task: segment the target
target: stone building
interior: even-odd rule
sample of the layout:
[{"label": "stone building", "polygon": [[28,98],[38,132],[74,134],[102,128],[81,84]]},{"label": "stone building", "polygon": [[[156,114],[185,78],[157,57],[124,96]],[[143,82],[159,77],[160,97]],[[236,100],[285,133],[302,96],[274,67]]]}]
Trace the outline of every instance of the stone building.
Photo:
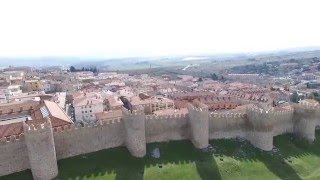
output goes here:
[{"label": "stone building", "polygon": [[104,100],[100,94],[96,93],[89,93],[86,92],[82,93],[78,93],[74,94],[73,99],[73,104],[75,115],[75,120],[78,122],[83,122],[81,121],[88,122],[92,122],[96,121],[96,117],[95,115],[96,113],[100,113],[104,111]]}]

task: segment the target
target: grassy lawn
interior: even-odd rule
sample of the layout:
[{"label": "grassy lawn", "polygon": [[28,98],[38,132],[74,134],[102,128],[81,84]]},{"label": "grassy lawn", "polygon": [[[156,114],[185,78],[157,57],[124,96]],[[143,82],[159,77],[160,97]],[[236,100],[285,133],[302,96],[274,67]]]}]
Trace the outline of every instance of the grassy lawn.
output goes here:
[{"label": "grassy lawn", "polygon": [[[122,179],[144,179],[159,180],[168,179],[176,180],[213,179],[307,179],[320,179],[320,130],[317,133],[317,141],[313,144],[309,144],[305,141],[294,138],[289,135],[285,135],[279,136],[274,139],[274,144],[278,150],[273,152],[263,152],[253,147],[247,142],[241,142],[234,140],[215,140],[210,142],[215,149],[215,153],[205,153],[195,149],[189,141],[180,141],[165,143],[159,143],[149,144],[147,148],[148,153],[146,157],[142,159],[132,157],[124,147],[105,150],[58,161],[59,169],[59,175],[56,179]],[[0,178],[0,180],[25,180],[32,179],[31,170],[21,172],[6,176]],[[161,152],[161,158],[155,159],[150,156],[150,151],[156,147],[159,147]]]}]

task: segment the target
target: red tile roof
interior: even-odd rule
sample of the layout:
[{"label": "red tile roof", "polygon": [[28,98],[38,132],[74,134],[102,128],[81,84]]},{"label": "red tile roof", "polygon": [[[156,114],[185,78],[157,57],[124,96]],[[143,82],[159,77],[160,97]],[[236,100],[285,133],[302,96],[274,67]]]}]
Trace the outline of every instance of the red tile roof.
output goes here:
[{"label": "red tile roof", "polygon": [[[66,125],[74,123],[72,121],[60,107],[55,102],[47,101],[42,101],[44,102],[38,105],[39,106],[34,107],[34,110],[30,112],[30,117],[31,115],[32,120],[26,122],[26,123],[31,124],[37,124],[44,123],[45,121],[40,110],[41,107],[46,107],[48,111],[51,122],[53,127],[63,126]],[[22,133],[23,133],[23,126],[22,122],[17,122],[13,120],[8,120],[4,123],[0,124],[0,138],[14,135],[18,135]]]}]

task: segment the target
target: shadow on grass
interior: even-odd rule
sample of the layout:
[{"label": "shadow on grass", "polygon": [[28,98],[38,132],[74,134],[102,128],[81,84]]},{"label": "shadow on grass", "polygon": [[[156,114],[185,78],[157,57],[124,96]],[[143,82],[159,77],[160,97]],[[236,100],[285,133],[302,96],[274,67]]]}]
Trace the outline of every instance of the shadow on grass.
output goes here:
[{"label": "shadow on grass", "polygon": [[316,141],[310,144],[309,142],[305,140],[295,136],[292,134],[281,135],[274,138],[274,142],[275,150],[268,152],[260,150],[252,146],[249,142],[245,141],[240,142],[240,141],[231,139],[227,140],[215,140],[210,143],[220,148],[217,154],[219,156],[228,156],[240,161],[252,162],[257,161],[261,162],[275,175],[281,179],[302,179],[295,170],[292,165],[292,158],[301,158],[305,156],[312,155],[320,157],[320,131],[316,131]]},{"label": "shadow on grass", "polygon": [[275,158],[275,157],[268,154],[269,155],[263,156],[259,156],[258,159],[260,161],[275,175],[281,179],[288,179],[297,180],[301,179],[300,177],[292,167],[285,159],[281,157]]},{"label": "shadow on grass", "polygon": [[[59,169],[59,176],[55,179],[103,179],[105,175],[112,179],[123,180],[121,179],[139,180],[143,179],[145,175],[145,169],[149,167],[158,168],[161,173],[161,166],[165,167],[168,164],[195,164],[197,172],[201,179],[205,180],[210,179],[222,179],[217,163],[214,159],[225,156],[229,156],[238,161],[255,161],[262,162],[273,174],[281,179],[301,179],[290,163],[290,158],[300,158],[307,155],[315,155],[320,157],[320,130],[316,134],[318,140],[313,144],[309,144],[307,141],[295,138],[291,135],[282,135],[274,138],[274,145],[278,150],[275,152],[266,152],[256,149],[246,141],[232,140],[214,140],[210,142],[216,151],[214,154],[210,153],[205,153],[195,149],[190,141],[174,141],[167,143],[156,143],[148,144],[146,157],[142,158],[136,158],[131,155],[125,147],[121,147],[109,149],[65,159],[58,161]],[[0,180],[25,180],[32,179],[31,170],[25,171],[1,177]],[[157,147],[160,149],[161,157],[157,159],[151,157],[150,152]],[[184,172],[181,171],[182,176]]]},{"label": "shadow on grass", "polygon": [[[167,165],[191,164],[193,163],[196,165],[196,169],[199,175],[203,180],[210,179],[221,179],[217,165],[211,153],[204,153],[194,148],[191,142],[186,140],[187,141],[175,141],[167,143],[156,143],[148,144],[147,149],[148,154],[143,158],[136,158],[131,155],[125,147],[114,148],[69,158],[58,161],[59,174],[55,179],[63,180],[66,179],[103,179],[107,174],[109,178],[119,180],[142,180],[144,177],[144,172],[145,168],[152,167],[161,172],[161,169]],[[2,180],[10,179],[15,180],[24,180],[32,178],[31,170],[25,171],[13,174],[0,178]],[[155,148],[159,148],[162,156],[158,159],[151,157],[150,152]],[[180,176],[186,175],[181,168]],[[173,173],[179,173],[178,171]]]},{"label": "shadow on grass", "polygon": [[199,159],[195,161],[197,171],[202,180],[210,180],[215,179],[213,180],[218,180],[222,179],[221,175],[220,174],[219,169],[216,162],[211,153],[201,153]]}]

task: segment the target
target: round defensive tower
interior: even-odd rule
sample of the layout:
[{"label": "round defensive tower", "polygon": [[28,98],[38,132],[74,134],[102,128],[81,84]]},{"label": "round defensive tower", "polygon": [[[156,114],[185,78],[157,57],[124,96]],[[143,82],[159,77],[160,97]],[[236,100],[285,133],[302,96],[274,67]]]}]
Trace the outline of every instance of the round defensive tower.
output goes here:
[{"label": "round defensive tower", "polygon": [[24,131],[25,137],[29,158],[30,165],[33,177],[36,180],[48,180],[52,179],[58,175],[58,170],[56,154],[53,135],[52,127],[50,119],[46,119],[46,121],[44,124],[30,125],[24,123]]},{"label": "round defensive tower", "polygon": [[269,151],[273,149],[273,135],[274,123],[275,119],[273,110],[271,109],[267,110],[260,108],[255,108],[251,107],[246,109],[247,127],[248,129],[247,134],[247,138],[251,143],[251,144],[260,149],[267,151]]},{"label": "round defensive tower", "polygon": [[145,127],[145,116],[144,112],[143,107],[139,107],[135,110],[130,111],[124,108],[123,109],[123,118],[125,126],[126,132],[126,146],[129,151],[133,156],[138,157],[144,157],[146,153],[146,148]]},{"label": "round defensive tower", "polygon": [[191,134],[191,138],[190,136],[192,142],[196,148],[204,148],[208,147],[209,141],[209,127],[208,120],[209,118],[208,107],[202,104],[197,107],[189,103],[188,108],[188,115],[190,127]]},{"label": "round defensive tower", "polygon": [[319,119],[320,109],[319,105],[314,105],[306,102],[302,102],[296,105],[295,104],[294,113],[294,131],[296,135],[306,139],[312,143],[315,139],[315,130],[318,119]]}]

